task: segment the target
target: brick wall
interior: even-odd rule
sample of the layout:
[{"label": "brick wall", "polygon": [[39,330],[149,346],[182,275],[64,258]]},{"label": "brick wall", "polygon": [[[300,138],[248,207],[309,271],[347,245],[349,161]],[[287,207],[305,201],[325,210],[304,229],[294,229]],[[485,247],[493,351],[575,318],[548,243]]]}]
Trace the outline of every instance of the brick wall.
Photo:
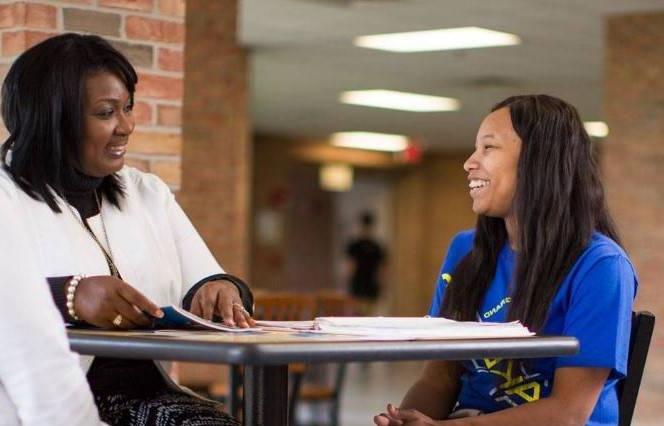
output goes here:
[{"label": "brick wall", "polygon": [[640,286],[636,302],[637,309],[646,309],[654,312],[658,319],[636,411],[637,421],[658,425],[664,413],[661,402],[664,396],[664,294],[661,289],[664,282],[664,229],[662,225],[664,216],[664,144],[662,138],[664,134],[664,13],[656,13],[610,17],[607,22],[605,66],[605,114],[611,133],[603,145],[603,167],[607,188],[609,204],[617,222],[625,245],[640,277]]},{"label": "brick wall", "polygon": [[[93,33],[104,37],[126,55],[139,73],[135,108],[136,130],[130,141],[127,163],[142,170],[156,173],[174,189],[179,189],[181,178],[180,160],[182,140],[181,135],[181,116],[183,93],[183,64],[185,0],[32,0],[28,1],[3,1],[0,5],[0,77],[4,77],[8,68],[14,59],[29,47],[51,36],[66,32]],[[2,141],[6,136],[6,130],[2,127]]]}]

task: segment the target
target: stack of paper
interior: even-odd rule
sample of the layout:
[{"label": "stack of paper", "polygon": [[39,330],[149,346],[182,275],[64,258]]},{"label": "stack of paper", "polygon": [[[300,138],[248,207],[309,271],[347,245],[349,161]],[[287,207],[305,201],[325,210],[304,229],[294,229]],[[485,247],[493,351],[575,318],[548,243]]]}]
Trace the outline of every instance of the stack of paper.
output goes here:
[{"label": "stack of paper", "polygon": [[258,320],[255,324],[263,330],[270,331],[310,331],[315,329],[315,325],[313,320],[309,321],[274,321]]},{"label": "stack of paper", "polygon": [[321,332],[332,334],[339,334],[398,339],[449,339],[526,337],[535,335],[518,321],[506,323],[478,322],[460,322],[442,318],[418,317],[321,317],[314,320],[315,328]]}]

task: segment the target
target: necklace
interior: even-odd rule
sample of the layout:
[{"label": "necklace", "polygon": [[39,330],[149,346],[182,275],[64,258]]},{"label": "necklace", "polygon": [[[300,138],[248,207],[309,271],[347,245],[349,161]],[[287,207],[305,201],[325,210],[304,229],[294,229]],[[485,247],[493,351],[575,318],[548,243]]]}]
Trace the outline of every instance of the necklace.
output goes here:
[{"label": "necklace", "polygon": [[68,203],[69,209],[74,218],[90,236],[101,250],[104,256],[110,271],[111,276],[118,278],[121,278],[119,272],[114,262],[113,255],[101,209],[101,205],[97,191],[94,191],[96,201],[102,226],[102,229],[104,237],[108,250],[104,247],[91,229],[87,226],[85,224],[82,218],[76,215],[76,214],[72,205]]}]

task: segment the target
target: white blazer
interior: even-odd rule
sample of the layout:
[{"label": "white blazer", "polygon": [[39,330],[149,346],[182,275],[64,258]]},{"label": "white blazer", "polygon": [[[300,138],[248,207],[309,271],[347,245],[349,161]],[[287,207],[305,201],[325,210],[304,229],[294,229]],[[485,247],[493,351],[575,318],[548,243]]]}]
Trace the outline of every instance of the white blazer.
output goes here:
[{"label": "white blazer", "polygon": [[34,254],[34,249],[26,237],[26,224],[18,215],[14,205],[7,203],[7,192],[0,189],[0,222],[2,226],[0,239],[0,426],[42,426],[84,426],[101,424],[87,381],[78,364],[78,356],[70,351],[63,321],[51,300],[46,281],[38,269]]},{"label": "white blazer", "polygon": [[[133,286],[159,306],[174,304],[179,305],[189,289],[200,280],[208,276],[224,272],[180,207],[166,184],[154,175],[141,172],[133,168],[124,167],[118,174],[125,188],[125,196],[120,201],[120,210],[108,202],[103,202],[101,211],[114,261],[124,281]],[[0,195],[7,199],[0,199],[0,203],[8,202],[16,205],[20,216],[28,229],[29,237],[36,250],[34,257],[43,277],[67,276],[76,274],[93,275],[110,275],[109,269],[103,253],[83,226],[77,211],[70,206],[62,199],[58,200],[62,213],[54,213],[45,203],[32,199],[17,186],[5,170],[0,170]],[[100,242],[105,243],[101,221],[98,215],[87,220]],[[92,362],[92,357],[85,356],[80,358],[82,367],[87,372]]]}]

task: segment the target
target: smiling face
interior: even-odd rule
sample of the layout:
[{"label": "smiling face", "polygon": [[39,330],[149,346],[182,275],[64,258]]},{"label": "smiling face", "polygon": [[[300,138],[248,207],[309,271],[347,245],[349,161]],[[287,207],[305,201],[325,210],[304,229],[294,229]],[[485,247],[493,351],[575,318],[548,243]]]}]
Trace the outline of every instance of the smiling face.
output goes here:
[{"label": "smiling face", "polygon": [[123,82],[112,73],[103,71],[90,75],[85,82],[84,126],[80,160],[83,174],[95,177],[105,177],[120,170],[123,166],[128,142],[129,135],[133,132],[135,124],[132,112],[133,104],[129,93]]},{"label": "smiling face", "polygon": [[474,151],[464,164],[464,168],[468,174],[470,194],[473,201],[472,208],[475,213],[492,217],[507,218],[512,214],[512,205],[516,189],[518,160],[520,155],[522,142],[512,126],[509,109],[505,107],[490,113],[483,121],[478,131]]}]

